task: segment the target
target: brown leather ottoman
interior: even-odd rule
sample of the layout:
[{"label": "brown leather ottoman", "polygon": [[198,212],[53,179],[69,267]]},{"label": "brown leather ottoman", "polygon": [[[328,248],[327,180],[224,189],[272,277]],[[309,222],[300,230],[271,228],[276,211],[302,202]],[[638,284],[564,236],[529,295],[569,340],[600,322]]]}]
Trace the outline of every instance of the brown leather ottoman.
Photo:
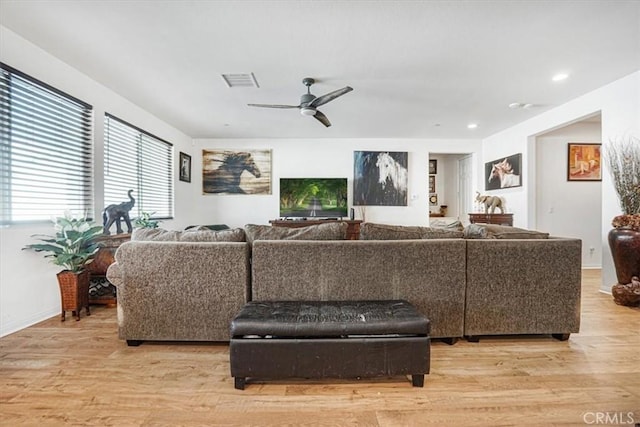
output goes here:
[{"label": "brown leather ottoman", "polygon": [[405,300],[382,301],[295,301],[249,302],[231,322],[230,359],[231,374],[235,379],[235,388],[244,389],[246,378],[274,379],[298,377],[303,378],[347,378],[404,375],[412,375],[413,386],[422,387],[424,383],[424,375],[430,372],[430,321]]}]

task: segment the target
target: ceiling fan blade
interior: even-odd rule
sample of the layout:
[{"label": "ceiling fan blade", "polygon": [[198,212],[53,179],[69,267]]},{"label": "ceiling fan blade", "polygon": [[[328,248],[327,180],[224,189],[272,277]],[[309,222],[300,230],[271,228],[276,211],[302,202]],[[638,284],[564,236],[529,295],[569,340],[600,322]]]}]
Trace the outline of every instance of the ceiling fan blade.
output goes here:
[{"label": "ceiling fan blade", "polygon": [[287,109],[296,108],[300,108],[300,106],[284,105],[264,104],[246,104],[249,106],[255,107],[274,108]]},{"label": "ceiling fan blade", "polygon": [[332,125],[331,124],[327,117],[321,112],[317,110],[313,117],[314,117],[324,125],[327,127],[329,127]]},{"label": "ceiling fan blade", "polygon": [[314,99],[308,106],[317,107],[323,105],[333,100],[338,97],[343,95],[353,90],[353,88],[347,86],[345,87],[321,96]]}]

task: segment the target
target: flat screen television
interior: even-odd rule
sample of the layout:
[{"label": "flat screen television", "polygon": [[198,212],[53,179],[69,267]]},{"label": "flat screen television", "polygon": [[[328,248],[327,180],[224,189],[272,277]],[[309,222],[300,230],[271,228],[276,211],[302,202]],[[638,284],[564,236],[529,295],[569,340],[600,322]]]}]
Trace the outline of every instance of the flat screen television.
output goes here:
[{"label": "flat screen television", "polygon": [[293,217],[302,218],[337,218],[346,217],[348,208],[347,197],[347,178],[280,178],[280,191],[279,195],[280,207],[280,217],[287,218]]}]

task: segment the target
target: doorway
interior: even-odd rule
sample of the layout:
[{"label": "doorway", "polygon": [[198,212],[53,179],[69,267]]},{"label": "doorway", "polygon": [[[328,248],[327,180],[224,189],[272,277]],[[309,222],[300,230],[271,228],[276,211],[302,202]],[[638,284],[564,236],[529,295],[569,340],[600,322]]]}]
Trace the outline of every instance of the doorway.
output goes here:
[{"label": "doorway", "polygon": [[568,143],[601,143],[601,115],[598,114],[535,136],[536,177],[535,212],[535,229],[548,232],[552,235],[578,238],[582,240],[582,267],[587,268],[600,268],[602,264],[602,239],[601,235],[602,219],[602,188],[601,181],[579,181],[569,180],[568,160]]}]

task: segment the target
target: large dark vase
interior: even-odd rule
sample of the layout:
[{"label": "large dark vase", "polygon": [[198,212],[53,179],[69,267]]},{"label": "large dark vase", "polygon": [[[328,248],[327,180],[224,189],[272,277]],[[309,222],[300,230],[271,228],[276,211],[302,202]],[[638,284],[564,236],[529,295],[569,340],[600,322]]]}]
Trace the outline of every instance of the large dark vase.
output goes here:
[{"label": "large dark vase", "polygon": [[609,232],[608,237],[609,244],[613,258],[618,282],[620,284],[627,284],[631,283],[632,276],[640,276],[640,232],[624,228],[614,228]]}]

